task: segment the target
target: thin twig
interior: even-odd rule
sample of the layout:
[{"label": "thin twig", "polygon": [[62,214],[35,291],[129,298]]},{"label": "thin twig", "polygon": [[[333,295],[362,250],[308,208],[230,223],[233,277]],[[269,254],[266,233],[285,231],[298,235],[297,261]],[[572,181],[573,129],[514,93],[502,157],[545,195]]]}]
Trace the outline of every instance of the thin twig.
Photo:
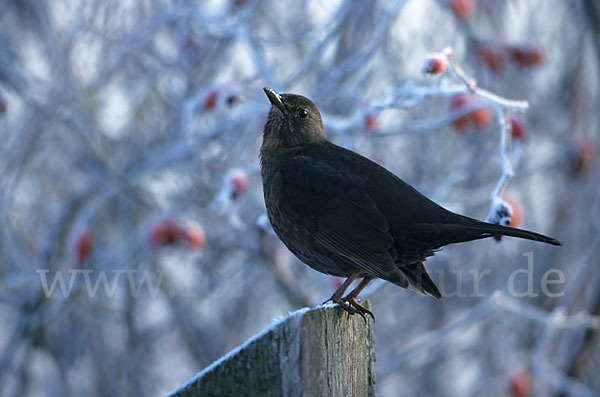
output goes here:
[{"label": "thin twig", "polygon": [[511,126],[508,109],[504,108],[502,114],[499,118],[500,132],[500,155],[502,163],[502,174],[498,182],[491,195],[492,199],[500,196],[508,181],[514,174],[514,172],[510,158]]}]

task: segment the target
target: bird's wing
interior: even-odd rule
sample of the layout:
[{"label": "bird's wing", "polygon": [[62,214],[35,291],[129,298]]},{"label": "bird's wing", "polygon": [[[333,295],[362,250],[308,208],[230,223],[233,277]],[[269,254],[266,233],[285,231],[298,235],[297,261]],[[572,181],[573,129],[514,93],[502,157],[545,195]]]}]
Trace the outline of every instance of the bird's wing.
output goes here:
[{"label": "bird's wing", "polygon": [[279,203],[288,214],[295,214],[294,226],[300,228],[318,244],[340,259],[371,275],[392,281],[400,285],[407,286],[409,282],[396,267],[390,254],[393,243],[389,222],[364,187],[369,181],[355,174],[342,172],[329,165],[310,156],[300,155],[289,158],[280,166],[279,171],[283,183]]}]

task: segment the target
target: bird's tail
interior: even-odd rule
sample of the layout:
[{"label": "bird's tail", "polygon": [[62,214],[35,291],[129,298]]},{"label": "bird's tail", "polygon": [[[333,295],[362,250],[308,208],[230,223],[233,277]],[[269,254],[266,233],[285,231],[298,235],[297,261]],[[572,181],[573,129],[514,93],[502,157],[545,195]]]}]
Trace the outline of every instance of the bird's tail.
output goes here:
[{"label": "bird's tail", "polygon": [[494,224],[478,221],[470,222],[466,225],[461,225],[462,227],[471,232],[473,237],[472,240],[489,237],[498,236],[508,236],[521,238],[545,243],[558,246],[562,245],[561,242],[551,237],[530,231]]},{"label": "bird's tail", "polygon": [[[558,240],[544,235],[526,230],[518,229],[479,221],[468,217],[460,216],[461,218],[452,223],[437,224],[439,234],[444,235],[445,239],[439,243],[438,248],[448,244],[469,241],[491,237],[508,236],[521,238],[545,243],[558,246],[562,245]],[[414,264],[398,266],[402,276],[402,283],[394,279],[387,280],[403,287],[425,295],[430,295],[439,299],[441,298],[441,293],[435,284],[428,275],[422,263],[412,263]]]},{"label": "bird's tail", "polygon": [[406,265],[399,268],[408,281],[408,285],[404,288],[408,288],[420,294],[433,296],[438,299],[443,298],[439,290],[433,281],[429,276],[423,264],[424,263],[412,263],[414,264]]}]

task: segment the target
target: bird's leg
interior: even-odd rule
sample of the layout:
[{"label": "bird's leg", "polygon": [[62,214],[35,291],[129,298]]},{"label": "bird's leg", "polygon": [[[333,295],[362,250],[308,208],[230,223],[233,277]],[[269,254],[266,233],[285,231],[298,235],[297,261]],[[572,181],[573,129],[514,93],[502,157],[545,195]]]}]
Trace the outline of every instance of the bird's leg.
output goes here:
[{"label": "bird's leg", "polygon": [[346,290],[358,276],[361,272],[357,272],[355,273],[350,275],[340,286],[332,295],[329,299],[322,303],[324,304],[332,300],[335,304],[340,302],[343,295]]},{"label": "bird's leg", "polygon": [[372,312],[356,302],[356,298],[372,279],[372,277],[364,277],[360,284],[355,288],[347,295],[341,300],[348,303],[362,315],[367,314],[375,321],[374,315]]},{"label": "bird's leg", "polygon": [[351,285],[354,280],[359,276],[360,272],[355,272],[348,277],[332,295],[329,299],[322,303],[324,304],[331,301],[339,305],[343,309],[350,314],[359,314],[365,319],[366,319],[363,312],[346,303],[342,297],[347,288]]}]

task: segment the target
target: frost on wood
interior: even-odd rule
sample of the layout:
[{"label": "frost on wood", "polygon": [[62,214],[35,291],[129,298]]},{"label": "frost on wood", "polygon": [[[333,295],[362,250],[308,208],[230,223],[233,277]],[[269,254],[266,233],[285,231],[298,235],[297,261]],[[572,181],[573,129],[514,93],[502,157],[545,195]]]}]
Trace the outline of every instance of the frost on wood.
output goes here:
[{"label": "frost on wood", "polygon": [[[253,395],[270,396],[375,396],[375,375],[374,370],[375,352],[371,321],[365,321],[359,316],[350,316],[335,304],[311,309],[301,309],[281,319],[199,373],[170,395],[175,397],[192,396]],[[364,307],[371,308],[367,300]]]}]

